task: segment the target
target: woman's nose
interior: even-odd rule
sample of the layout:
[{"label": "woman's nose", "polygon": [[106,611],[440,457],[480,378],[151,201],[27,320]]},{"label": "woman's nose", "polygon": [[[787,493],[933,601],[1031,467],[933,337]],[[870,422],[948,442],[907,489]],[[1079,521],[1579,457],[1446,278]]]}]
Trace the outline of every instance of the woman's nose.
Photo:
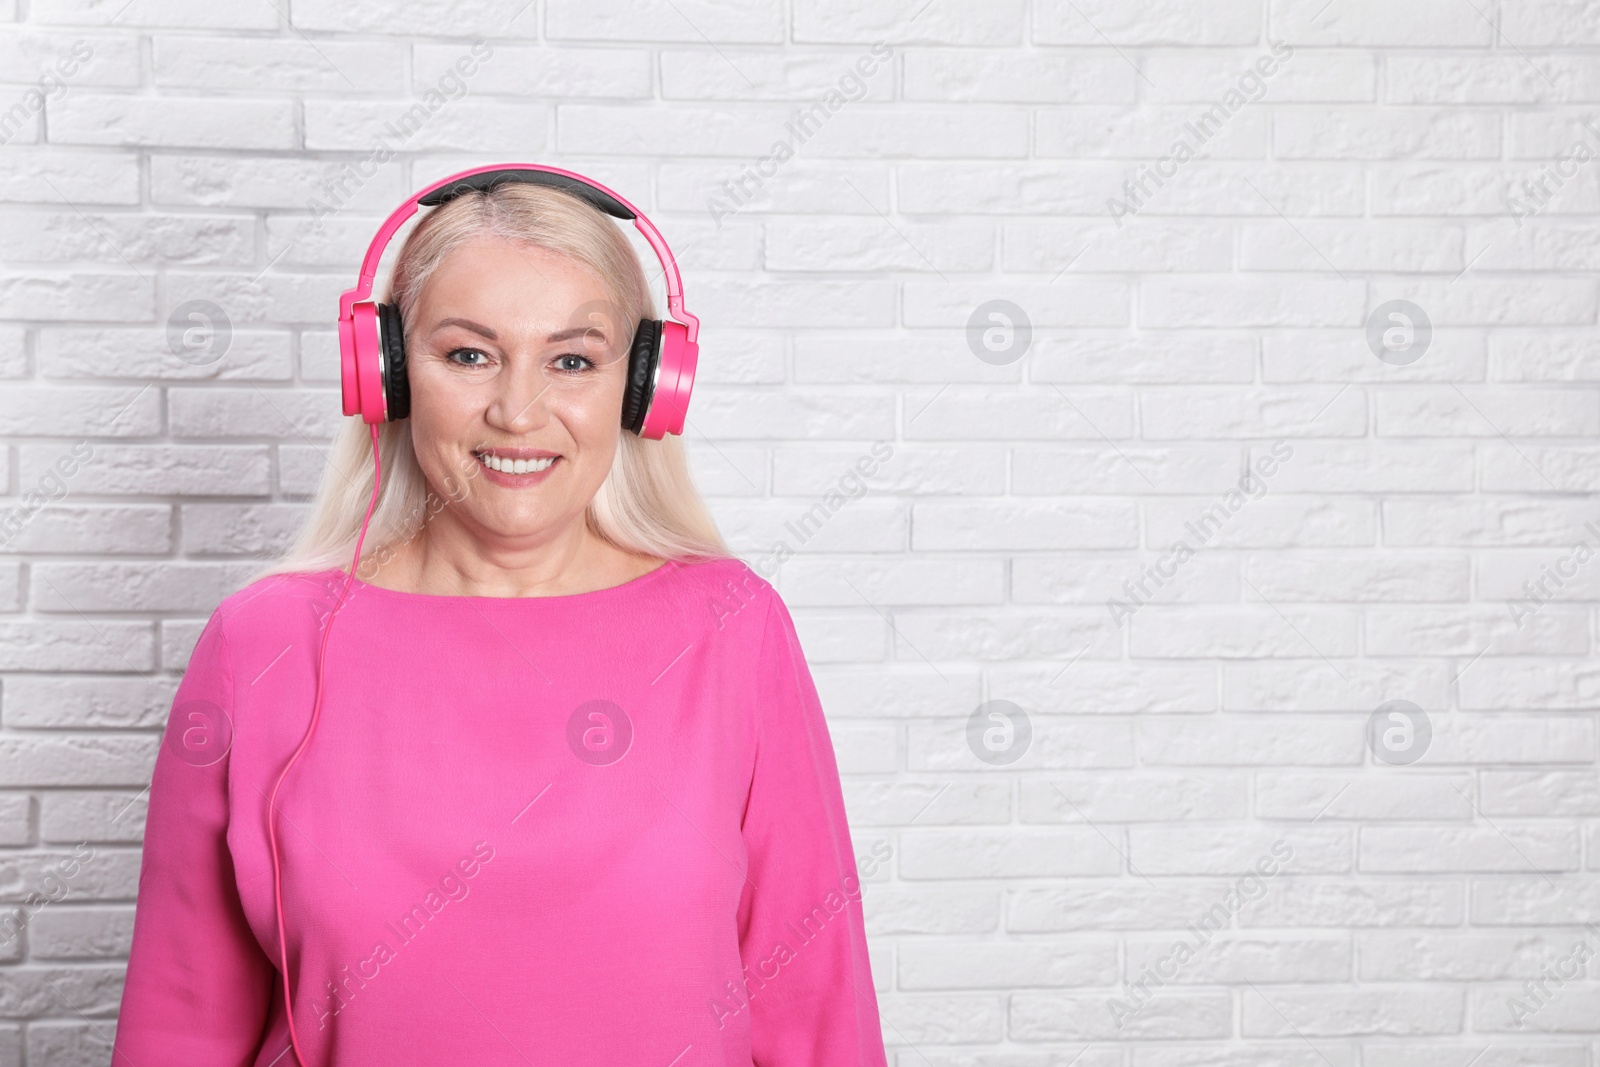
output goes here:
[{"label": "woman's nose", "polygon": [[533,361],[520,361],[513,363],[507,371],[499,375],[491,387],[495,391],[489,407],[488,416],[491,422],[511,432],[522,433],[541,425],[549,418],[546,404],[552,384]]}]

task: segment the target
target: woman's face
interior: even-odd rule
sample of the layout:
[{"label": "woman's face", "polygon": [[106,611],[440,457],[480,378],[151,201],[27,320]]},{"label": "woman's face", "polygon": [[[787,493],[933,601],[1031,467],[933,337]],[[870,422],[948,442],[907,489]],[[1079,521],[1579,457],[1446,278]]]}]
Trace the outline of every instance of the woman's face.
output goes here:
[{"label": "woman's face", "polygon": [[632,326],[624,330],[607,289],[590,269],[571,257],[485,235],[458,247],[439,263],[418,294],[413,327],[406,335],[408,375],[411,386],[411,431],[418,460],[435,492],[451,501],[452,517],[485,533],[507,540],[544,541],[578,520],[608,474],[618,445],[621,406]]}]

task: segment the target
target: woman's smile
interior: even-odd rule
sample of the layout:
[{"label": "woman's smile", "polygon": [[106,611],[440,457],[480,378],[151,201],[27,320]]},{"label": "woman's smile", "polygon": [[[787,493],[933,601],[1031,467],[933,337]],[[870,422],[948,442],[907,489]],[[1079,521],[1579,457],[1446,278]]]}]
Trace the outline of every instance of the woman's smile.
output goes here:
[{"label": "woman's smile", "polygon": [[543,450],[522,448],[518,449],[492,449],[475,451],[473,454],[483,468],[490,483],[510,488],[530,488],[543,482],[561,459],[560,455]]}]

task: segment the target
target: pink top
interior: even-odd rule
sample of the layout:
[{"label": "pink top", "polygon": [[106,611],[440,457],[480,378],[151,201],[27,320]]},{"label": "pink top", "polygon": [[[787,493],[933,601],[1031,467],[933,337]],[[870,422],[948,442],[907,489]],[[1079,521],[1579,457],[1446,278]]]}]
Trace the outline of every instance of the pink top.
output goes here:
[{"label": "pink top", "polygon": [[[320,721],[279,792],[278,842],[296,1030],[311,1067],[469,1063],[482,1067],[648,1064],[682,1067],[885,1067],[853,851],[829,732],[789,614],[774,589],[738,560],[667,565],[617,587],[564,597],[511,598],[419,595],[354,583],[329,637]],[[338,570],[265,578],[224,599],[202,632],[180,685],[153,775],[136,917],[112,1067],[293,1067],[282,1000],[266,821],[267,795],[310,722],[322,628],[346,577]]]}]

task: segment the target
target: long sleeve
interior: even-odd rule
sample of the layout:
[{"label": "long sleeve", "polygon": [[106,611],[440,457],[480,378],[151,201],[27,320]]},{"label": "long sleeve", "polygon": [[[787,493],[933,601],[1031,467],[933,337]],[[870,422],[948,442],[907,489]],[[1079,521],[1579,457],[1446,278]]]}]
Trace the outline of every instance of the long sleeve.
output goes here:
[{"label": "long sleeve", "polygon": [[253,937],[240,904],[226,835],[229,821],[228,784],[234,682],[220,608],[203,629],[177,691],[153,771],[132,941],[111,1067],[246,1067],[254,1061],[271,999],[275,968]]},{"label": "long sleeve", "polygon": [[740,946],[748,990],[753,1059],[758,1067],[884,1067],[886,1059],[868,955],[858,877],[835,757],[821,705],[786,607],[775,592],[770,594],[761,651],[757,663],[758,738],[753,776],[742,825],[749,863],[739,911]]}]

